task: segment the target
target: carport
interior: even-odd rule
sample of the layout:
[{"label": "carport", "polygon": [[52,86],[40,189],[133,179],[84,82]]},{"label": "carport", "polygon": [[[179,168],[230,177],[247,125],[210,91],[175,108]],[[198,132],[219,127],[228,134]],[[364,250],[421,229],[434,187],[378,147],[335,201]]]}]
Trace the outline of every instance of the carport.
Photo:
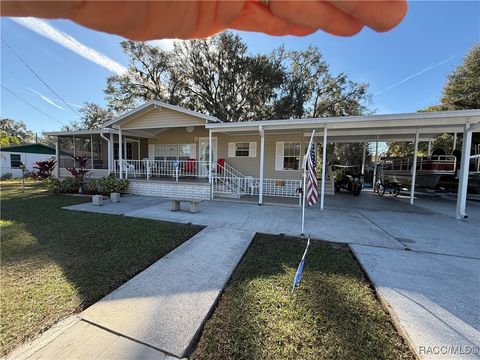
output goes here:
[{"label": "carport", "polygon": [[[480,110],[462,110],[458,111],[426,112],[362,116],[319,118],[310,118],[279,120],[268,120],[233,123],[213,123],[205,125],[209,132],[209,140],[211,144],[213,133],[224,133],[231,136],[255,134],[260,137],[259,178],[259,204],[263,204],[263,186],[265,155],[265,139],[270,135],[303,133],[304,137],[308,139],[314,129],[316,141],[324,145],[330,143],[363,143],[366,149],[367,143],[376,143],[378,152],[378,143],[387,141],[396,142],[414,142],[414,151],[410,192],[410,205],[414,204],[418,144],[423,141],[430,143],[436,136],[446,133],[456,134],[463,134],[458,191],[456,205],[456,219],[467,218],[466,209],[467,189],[470,163],[472,132],[480,132]],[[323,169],[322,184],[320,188],[320,207],[324,209],[325,181],[325,173]],[[326,146],[323,146],[322,164],[326,164]],[[365,169],[365,155],[363,165]]]}]

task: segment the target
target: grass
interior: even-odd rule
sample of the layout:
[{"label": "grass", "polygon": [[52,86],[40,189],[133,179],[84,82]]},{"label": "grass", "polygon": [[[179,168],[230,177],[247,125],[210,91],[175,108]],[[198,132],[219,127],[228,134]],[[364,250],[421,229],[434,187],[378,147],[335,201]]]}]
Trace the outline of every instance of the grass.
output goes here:
[{"label": "grass", "polygon": [[199,231],[201,227],[150,220],[64,210],[60,207],[90,200],[88,198],[47,194],[39,183],[28,182],[25,193],[20,192],[20,181],[1,182],[1,212],[0,229],[1,233],[0,322],[0,355],[4,355],[17,345],[65,317],[78,312],[87,307],[154,262]]},{"label": "grass", "polygon": [[258,234],[222,296],[215,311],[207,323],[191,359],[276,359],[416,359],[396,331],[389,317],[380,304],[363,272],[347,247],[335,247],[319,242],[311,243],[301,284],[294,294],[290,294],[293,278],[306,243],[298,239]]}]

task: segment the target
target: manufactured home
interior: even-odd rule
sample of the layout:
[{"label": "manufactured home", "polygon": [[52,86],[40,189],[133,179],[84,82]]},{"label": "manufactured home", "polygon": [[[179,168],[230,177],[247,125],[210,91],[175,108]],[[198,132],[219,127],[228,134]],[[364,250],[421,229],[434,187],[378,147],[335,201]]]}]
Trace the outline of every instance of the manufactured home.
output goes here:
[{"label": "manufactured home", "polygon": [[13,145],[0,148],[0,160],[1,176],[10,173],[14,179],[22,177],[22,173],[21,164],[24,164],[27,171],[32,171],[34,166],[37,161],[44,161],[55,157],[56,155],[55,149],[45,145],[37,143],[33,144]]},{"label": "manufactured home", "polygon": [[[104,124],[103,129],[93,130],[50,132],[44,134],[57,137],[56,153],[60,158],[56,173],[60,177],[69,175],[65,168],[75,166],[73,157],[61,154],[83,155],[87,157],[91,177],[101,177],[113,172],[119,177],[130,179],[130,193],[142,195],[175,196],[204,199],[227,198],[241,199],[246,198],[262,204],[266,198],[291,199],[294,203],[300,198],[299,190],[302,186],[302,163],[312,132],[315,131],[314,140],[319,145],[333,142],[364,143],[364,150],[368,143],[385,141],[426,142],[443,133],[462,133],[467,141],[478,127],[480,120],[480,110],[323,118],[313,118],[251,121],[245,122],[226,122],[214,117],[158,101],[150,101]],[[326,165],[318,174],[321,194],[333,194],[333,181]],[[318,158],[320,164],[328,163],[325,151]],[[362,170],[366,167],[363,160]]]}]

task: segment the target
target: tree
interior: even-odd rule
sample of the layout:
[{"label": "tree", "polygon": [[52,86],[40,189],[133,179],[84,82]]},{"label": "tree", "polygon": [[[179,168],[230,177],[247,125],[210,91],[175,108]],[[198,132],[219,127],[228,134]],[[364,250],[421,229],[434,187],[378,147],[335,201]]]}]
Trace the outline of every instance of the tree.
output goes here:
[{"label": "tree", "polygon": [[179,42],[175,42],[173,50],[168,52],[144,43],[128,41],[122,42],[122,48],[130,58],[129,68],[124,75],[116,75],[108,78],[105,93],[110,109],[118,113],[132,108],[142,102],[156,99],[215,116],[225,121],[240,121],[279,118],[288,118],[355,115],[359,115],[365,112],[368,99],[366,84],[359,84],[349,80],[346,74],[332,75],[318,48],[313,46],[303,51],[286,51],[282,46],[269,54],[249,55],[247,46],[239,36],[228,31],[212,38]]},{"label": "tree", "polygon": [[[443,89],[440,104],[431,106],[419,111],[423,112],[457,110],[474,109],[480,109],[480,45],[475,45],[465,57],[462,64],[457,67],[448,77]],[[453,134],[442,134],[435,138],[432,144],[432,151],[442,149],[447,155],[453,152]],[[401,143],[389,143],[389,149],[387,153],[390,156],[406,156],[413,153],[413,144]],[[426,155],[427,151],[427,143],[419,143],[419,154]],[[472,139],[472,148],[475,143],[480,143],[480,134],[474,133]],[[457,148],[461,147],[462,140],[460,138],[457,143]]]},{"label": "tree", "polygon": [[14,144],[19,144],[20,141],[19,140],[17,137],[9,135],[8,133],[2,130],[0,130],[0,146],[4,147],[7,146]]},{"label": "tree", "polygon": [[112,112],[107,109],[105,109],[98,105],[94,103],[85,102],[81,108],[80,107],[80,112],[82,116],[80,121],[80,125],[82,129],[100,129],[106,121],[110,121],[113,117]]},{"label": "tree", "polygon": [[356,83],[348,79],[347,74],[341,73],[339,75],[333,76],[329,74],[322,79],[317,85],[314,95],[315,95],[313,117],[338,116],[355,116],[367,114],[367,108],[366,104],[371,100],[368,94],[368,84],[364,83]]},{"label": "tree", "polygon": [[81,130],[87,130],[100,129],[106,121],[110,121],[113,117],[113,113],[108,109],[106,109],[94,103],[85,102],[79,111],[80,111],[81,117],[79,121],[73,121],[66,125],[62,126],[62,130],[66,131]]},{"label": "tree", "polygon": [[480,45],[475,45],[465,57],[462,64],[455,69],[449,76],[443,90],[439,108],[443,110],[480,109]]},{"label": "tree", "polygon": [[275,89],[279,87],[283,80],[283,74],[279,64],[271,60],[268,56],[262,55],[251,56],[247,52],[247,47],[238,36],[228,32],[209,39],[195,40],[175,44],[174,51],[175,64],[173,69],[177,74],[180,104],[188,108],[215,116],[225,121],[242,121],[267,118],[275,95]]},{"label": "tree", "polygon": [[363,115],[367,109],[366,104],[371,100],[367,93],[368,85],[351,81],[346,74],[342,73],[335,76],[330,73],[328,65],[323,59],[319,48],[311,45],[307,50],[286,52],[282,46],[273,52],[272,56],[278,59],[285,66],[284,73],[284,81],[280,87],[279,97],[275,104],[275,118],[284,118],[319,117],[334,116]]},{"label": "tree", "polygon": [[11,119],[5,118],[1,118],[0,121],[1,141],[9,144],[14,143],[29,143],[34,141],[35,135],[32,131],[28,130],[26,124],[22,121],[18,121]]},{"label": "tree", "polygon": [[146,43],[130,41],[122,41],[121,44],[123,51],[130,59],[129,65],[127,71],[121,75],[113,75],[107,79],[107,85],[105,91],[109,109],[117,114],[133,108],[142,102],[150,100],[158,100],[165,101],[172,104],[178,104],[179,99],[177,93],[176,81],[177,72],[173,71],[172,64],[172,53],[164,51],[157,47],[151,46]]}]

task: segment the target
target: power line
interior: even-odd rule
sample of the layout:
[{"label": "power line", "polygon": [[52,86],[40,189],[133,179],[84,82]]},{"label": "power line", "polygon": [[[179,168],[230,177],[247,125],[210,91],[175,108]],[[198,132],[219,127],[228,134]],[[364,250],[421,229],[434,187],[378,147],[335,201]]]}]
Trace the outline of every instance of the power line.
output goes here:
[{"label": "power line", "polygon": [[57,119],[54,118],[35,106],[30,103],[15,93],[4,85],[2,84],[0,84],[2,88],[3,88],[16,97],[23,102],[41,113],[51,119],[63,125],[64,126],[66,126],[66,124]]},{"label": "power line", "polygon": [[82,116],[66,101],[51,88],[34,70],[18,55],[2,37],[1,40],[10,51],[28,68],[45,86],[58,98],[71,110],[77,115],[80,117]]}]

